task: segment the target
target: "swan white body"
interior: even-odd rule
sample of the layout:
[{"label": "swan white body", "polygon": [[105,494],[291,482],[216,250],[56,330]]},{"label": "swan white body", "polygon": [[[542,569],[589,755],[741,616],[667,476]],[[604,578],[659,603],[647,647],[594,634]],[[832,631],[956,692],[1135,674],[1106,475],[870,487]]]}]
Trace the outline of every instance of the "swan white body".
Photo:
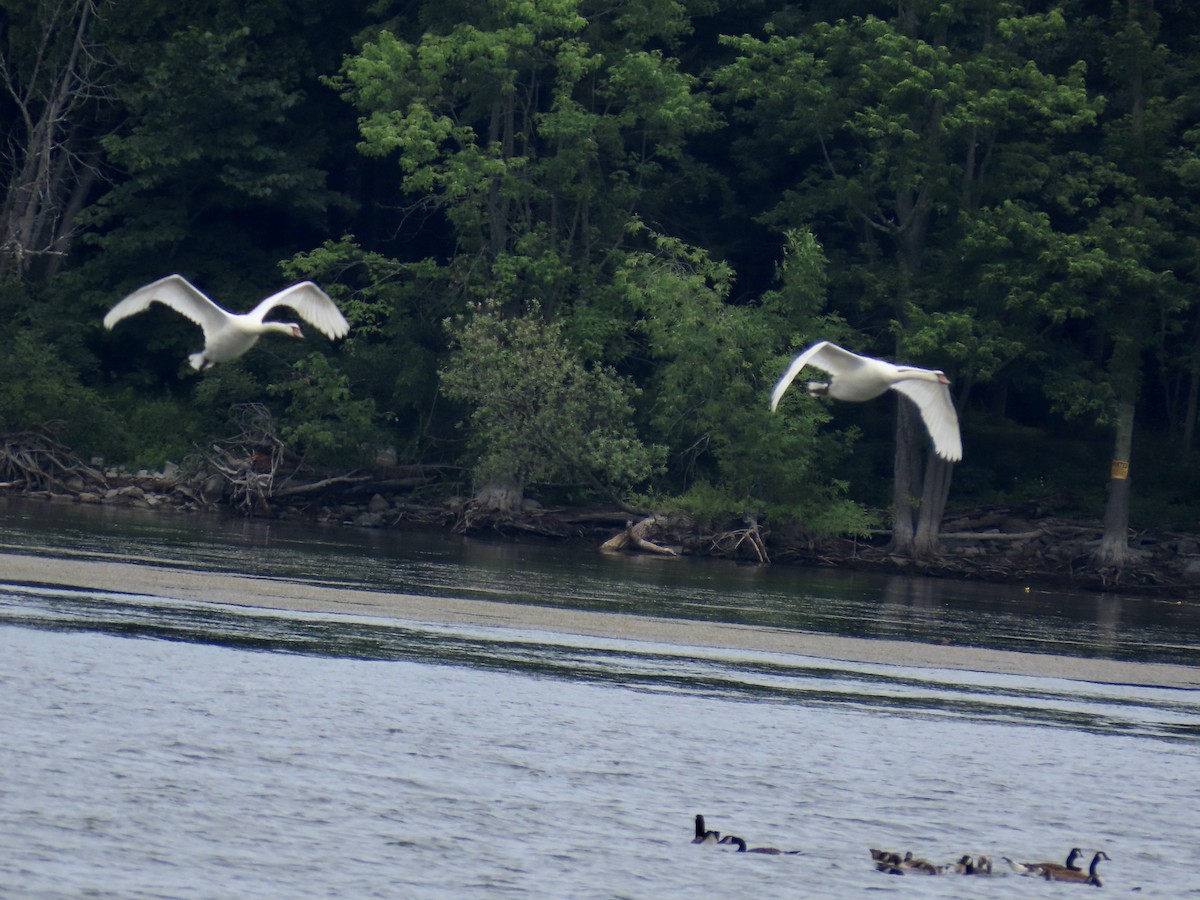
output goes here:
[{"label": "swan white body", "polygon": [[876,398],[890,389],[900,392],[916,404],[938,455],[950,461],[959,461],[963,457],[958,419],[949,391],[949,380],[941,371],[898,365],[882,360],[855,354],[827,341],[820,341],[798,354],[774,388],[770,408],[775,410],[784,393],[805,366],[812,366],[831,375],[828,383],[809,382],[809,392],[816,394],[826,394],[841,401],[862,402]]},{"label": "swan white body", "polygon": [[296,323],[263,320],[271,310],[280,306],[289,307],[332,340],[343,337],[349,332],[349,324],[330,297],[311,281],[298,283],[264,299],[252,310],[243,314],[231,313],[219,306],[179,274],[168,276],[134,291],[114,306],[103,319],[105,328],[110,330],[122,319],[144,311],[154,302],[167,306],[199,325],[205,334],[204,350],[189,355],[190,365],[199,371],[237,358],[252,348],[262,334],[273,332],[303,339],[303,333]]}]

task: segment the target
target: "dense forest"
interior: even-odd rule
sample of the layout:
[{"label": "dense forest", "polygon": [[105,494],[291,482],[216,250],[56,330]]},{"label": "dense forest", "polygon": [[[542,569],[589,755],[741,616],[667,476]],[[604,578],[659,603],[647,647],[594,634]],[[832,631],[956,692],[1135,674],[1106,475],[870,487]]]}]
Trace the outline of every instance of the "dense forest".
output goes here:
[{"label": "dense forest", "polygon": [[[1200,6],[1185,0],[916,0],[790,3],[779,0],[440,0],[436,2],[0,0],[0,433],[49,434],[84,459],[155,469],[239,432],[251,407],[279,444],[308,464],[346,471],[373,464],[381,453],[455,472],[440,486],[508,507],[523,501],[606,504],[802,526],[817,535],[890,527],[896,550],[920,554],[934,548],[944,509],[1056,494],[1075,513],[1105,518],[1104,555],[1119,563],[1128,525],[1194,529],[1200,504],[1195,430],[1200,386],[1200,154]],[[239,312],[293,281],[312,278],[335,299],[352,325],[345,341],[269,339],[239,360],[198,375],[185,362],[202,338],[197,327],[160,306],[105,332],[102,315],[129,290],[176,272]],[[948,373],[963,427],[964,461],[953,466],[930,453],[907,401],[835,406],[795,389],[772,415],[769,391],[796,351],[818,339]]]}]

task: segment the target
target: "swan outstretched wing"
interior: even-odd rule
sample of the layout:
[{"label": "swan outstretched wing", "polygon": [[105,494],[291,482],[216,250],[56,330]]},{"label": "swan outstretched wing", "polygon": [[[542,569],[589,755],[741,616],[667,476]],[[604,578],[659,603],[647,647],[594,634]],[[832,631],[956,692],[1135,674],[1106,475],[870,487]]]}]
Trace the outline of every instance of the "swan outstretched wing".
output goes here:
[{"label": "swan outstretched wing", "polygon": [[895,382],[892,387],[913,401],[917,406],[938,455],[953,462],[962,460],[962,447],[958,417],[951,398],[948,385],[936,382],[916,379],[904,379]]},{"label": "swan outstretched wing", "polygon": [[780,399],[803,368],[809,365],[836,376],[864,364],[868,360],[828,341],[820,341],[806,349],[796,356],[787,370],[774,387],[771,400],[771,410],[775,411]]},{"label": "swan outstretched wing", "polygon": [[324,291],[311,281],[306,281],[291,286],[263,300],[250,314],[261,322],[269,311],[278,306],[285,306],[290,308],[328,337],[334,339],[343,337],[349,332],[349,324],[334,302]]},{"label": "swan outstretched wing", "polygon": [[155,301],[172,309],[199,325],[208,337],[227,321],[230,315],[180,275],[173,274],[140,288],[127,296],[114,306],[104,317],[103,324],[106,329],[112,329],[120,320],[144,311]]}]

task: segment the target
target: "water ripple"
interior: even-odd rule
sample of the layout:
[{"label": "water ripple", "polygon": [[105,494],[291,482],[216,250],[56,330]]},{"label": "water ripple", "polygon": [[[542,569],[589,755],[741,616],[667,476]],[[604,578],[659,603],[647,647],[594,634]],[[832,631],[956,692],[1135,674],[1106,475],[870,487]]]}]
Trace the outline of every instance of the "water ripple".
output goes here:
[{"label": "water ripple", "polygon": [[250,650],[370,660],[410,660],[622,685],[642,691],[760,702],[847,706],[917,717],[947,716],[1190,741],[1200,737],[1200,700],[1195,692],[1176,689],[1102,685],[1058,679],[844,662],[749,651],[722,651],[506,628],[419,625],[358,616],[267,610],[75,590],[0,584],[0,623],[67,631],[93,631],[122,636],[196,642]]}]

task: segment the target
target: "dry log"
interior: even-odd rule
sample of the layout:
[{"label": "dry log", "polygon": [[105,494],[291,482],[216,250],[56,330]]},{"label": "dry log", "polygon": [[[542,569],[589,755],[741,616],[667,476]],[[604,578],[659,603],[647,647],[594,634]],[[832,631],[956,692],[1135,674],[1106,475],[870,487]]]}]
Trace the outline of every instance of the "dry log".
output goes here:
[{"label": "dry log", "polygon": [[651,541],[645,536],[649,529],[657,525],[657,517],[651,516],[636,523],[627,520],[625,530],[602,544],[600,549],[604,552],[619,552],[632,549],[640,550],[654,554],[674,557],[678,556],[677,552],[670,548],[662,546]]},{"label": "dry log", "polygon": [[275,490],[272,495],[273,498],[284,498],[323,490],[334,485],[343,484],[359,484],[371,481],[371,475],[347,475],[329,477],[316,482],[305,484],[288,485]]},{"label": "dry log", "polygon": [[954,532],[942,533],[938,535],[939,539],[950,540],[1010,540],[1014,541],[1035,539],[1044,536],[1047,532],[1043,529],[1036,529],[1032,531],[1018,532]]},{"label": "dry log", "polygon": [[746,521],[748,527],[722,532],[714,536],[711,541],[710,552],[723,556],[736,557],[744,544],[749,543],[760,565],[769,562],[770,558],[756,518],[748,517]]}]

